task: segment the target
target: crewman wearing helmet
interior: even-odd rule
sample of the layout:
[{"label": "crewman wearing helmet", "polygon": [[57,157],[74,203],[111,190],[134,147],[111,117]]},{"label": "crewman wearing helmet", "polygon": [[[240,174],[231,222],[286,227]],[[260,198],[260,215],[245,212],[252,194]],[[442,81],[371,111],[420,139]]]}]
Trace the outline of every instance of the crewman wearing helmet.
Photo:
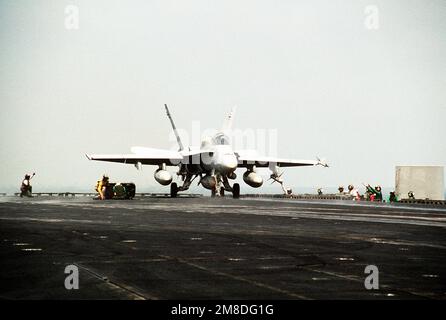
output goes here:
[{"label": "crewman wearing helmet", "polygon": [[382,201],[383,199],[382,195],[382,191],[381,186],[377,185],[376,187],[375,185],[375,200],[378,201]]},{"label": "crewman wearing helmet", "polygon": [[367,191],[366,191],[369,195],[369,200],[372,201],[381,201],[383,200],[382,195],[382,190],[380,186],[379,185],[374,188],[370,186],[370,184],[366,185],[365,186]]},{"label": "crewman wearing helmet", "polygon": [[20,191],[21,191],[20,196],[21,197],[25,196],[30,197],[32,197],[32,186],[30,185],[30,181],[35,175],[35,173],[34,172],[31,176],[28,174],[26,174],[21,184]]},{"label": "crewman wearing helmet", "polygon": [[361,197],[358,190],[355,188],[354,187],[354,186],[350,184],[348,187],[349,193],[350,195],[354,196],[354,199],[352,199],[358,201],[362,198]]},{"label": "crewman wearing helmet", "polygon": [[106,189],[109,182],[109,177],[104,174],[101,180],[98,180],[96,187],[96,190],[99,194],[99,198],[100,200],[104,200],[106,199],[105,194]]}]

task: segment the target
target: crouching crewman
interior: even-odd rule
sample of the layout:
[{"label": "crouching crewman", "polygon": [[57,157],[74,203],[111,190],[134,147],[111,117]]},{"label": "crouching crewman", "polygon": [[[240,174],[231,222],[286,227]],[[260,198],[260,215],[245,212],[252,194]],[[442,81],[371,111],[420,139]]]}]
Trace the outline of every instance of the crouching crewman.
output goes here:
[{"label": "crouching crewman", "polygon": [[28,174],[26,174],[20,188],[21,194],[20,192],[20,197],[26,196],[27,197],[32,197],[32,187],[30,183],[30,181],[35,175],[35,173],[34,172],[31,176]]}]

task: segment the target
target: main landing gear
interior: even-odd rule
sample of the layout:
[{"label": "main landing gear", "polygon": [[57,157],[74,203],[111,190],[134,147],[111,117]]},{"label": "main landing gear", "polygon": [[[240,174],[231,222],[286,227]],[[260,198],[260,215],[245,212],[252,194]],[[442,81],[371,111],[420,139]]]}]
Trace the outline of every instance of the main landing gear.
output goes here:
[{"label": "main landing gear", "polygon": [[233,189],[232,194],[233,192],[233,197],[234,199],[238,199],[240,196],[240,185],[238,183],[234,183],[233,185]]},{"label": "main landing gear", "polygon": [[171,183],[170,188],[170,196],[173,198],[177,197],[178,189],[177,183]]}]

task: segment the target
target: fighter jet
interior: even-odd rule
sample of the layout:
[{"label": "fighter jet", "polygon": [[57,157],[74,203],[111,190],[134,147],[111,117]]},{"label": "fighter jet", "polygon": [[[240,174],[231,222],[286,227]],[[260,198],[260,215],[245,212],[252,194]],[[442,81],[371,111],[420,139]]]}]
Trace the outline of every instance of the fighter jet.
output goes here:
[{"label": "fighter jet", "polygon": [[[280,184],[284,193],[288,195],[292,194],[292,190],[285,187],[280,168],[304,166],[318,166],[329,167],[324,160],[304,160],[282,159],[264,156],[259,156],[247,150],[236,151],[232,148],[228,134],[232,126],[235,111],[234,107],[225,120],[222,129],[211,138],[203,141],[199,149],[191,147],[185,148],[179,135],[167,105],[165,105],[165,109],[176,137],[179,148],[177,151],[140,147],[131,147],[131,154],[118,154],[104,155],[94,154],[85,156],[90,160],[114,162],[135,165],[136,169],[141,169],[142,165],[154,165],[159,166],[154,173],[154,177],[157,182],[164,186],[170,185],[170,197],[176,197],[179,192],[188,190],[192,182],[198,177],[198,184],[211,191],[212,196],[218,195],[224,196],[225,191],[231,192],[234,198],[240,198],[240,185],[234,182],[232,186],[229,181],[236,179],[236,169],[241,168],[247,169],[243,175],[244,182],[251,187],[257,188],[263,185],[263,177],[256,172],[256,168],[268,168],[271,172],[269,179]],[[169,166],[178,167],[177,175],[181,177],[182,185],[172,182],[173,178],[171,173],[165,169]]]}]

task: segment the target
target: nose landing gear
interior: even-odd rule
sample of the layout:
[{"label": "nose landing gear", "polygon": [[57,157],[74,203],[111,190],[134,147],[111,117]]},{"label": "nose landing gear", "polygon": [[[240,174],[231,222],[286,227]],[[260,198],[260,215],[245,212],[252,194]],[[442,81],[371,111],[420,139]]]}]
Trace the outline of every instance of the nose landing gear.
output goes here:
[{"label": "nose landing gear", "polygon": [[[240,196],[240,186],[238,183],[234,183],[234,184],[231,189],[227,191],[232,191],[232,195],[234,199],[238,199]],[[219,195],[222,197],[226,196],[225,195],[225,191],[226,187],[221,187],[220,190]],[[211,196],[214,197],[216,196],[217,192],[213,190]]]}]

